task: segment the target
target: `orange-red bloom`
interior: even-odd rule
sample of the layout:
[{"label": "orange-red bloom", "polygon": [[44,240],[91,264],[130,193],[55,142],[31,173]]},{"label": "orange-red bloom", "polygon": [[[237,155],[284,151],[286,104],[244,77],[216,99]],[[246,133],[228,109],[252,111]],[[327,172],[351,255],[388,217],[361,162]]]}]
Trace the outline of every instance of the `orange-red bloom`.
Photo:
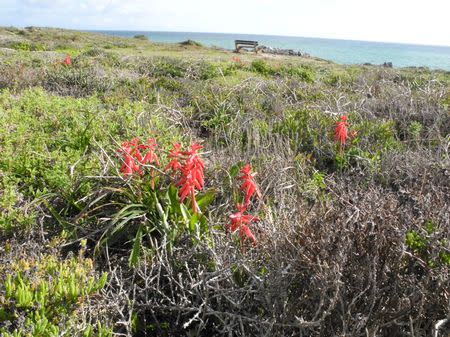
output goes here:
[{"label": "orange-red bloom", "polygon": [[186,157],[180,169],[181,175],[179,180],[176,185],[181,188],[179,190],[180,204],[185,200],[187,196],[190,196],[192,205],[193,212],[196,213],[199,209],[198,205],[195,198],[195,191],[198,191],[202,189],[204,185],[204,164],[200,157],[198,156],[197,151],[203,147],[196,143],[192,145],[190,150],[186,151],[182,151],[181,154]]},{"label": "orange-red bloom", "polygon": [[348,129],[347,131],[348,124],[346,121],[348,116],[344,115],[340,117],[340,121],[336,123],[335,133],[334,135],[335,141],[339,142],[341,146],[345,145],[348,138]]},{"label": "orange-red bloom", "polygon": [[66,55],[64,62],[65,65],[71,65],[72,62],[71,61],[70,55]]},{"label": "orange-red bloom", "polygon": [[[136,155],[140,156],[139,157],[138,160],[142,165],[146,165],[146,164],[150,165],[159,166],[159,161],[157,156],[155,152],[155,149],[157,145],[155,139],[153,138],[149,138],[146,144],[141,144],[137,145],[136,151]],[[154,168],[152,167],[150,171],[151,177],[151,186],[153,190],[154,188],[155,183],[154,174]],[[143,158],[139,150],[147,150]]]},{"label": "orange-red bloom", "polygon": [[237,178],[243,181],[241,187],[240,185],[240,189],[244,192],[244,204],[242,204],[246,207],[249,205],[251,198],[255,193],[259,199],[260,197],[261,199],[261,194],[253,178],[257,173],[255,172],[251,173],[252,169],[250,164],[246,164],[245,166],[241,168],[240,172],[241,174],[242,175]]},{"label": "orange-red bloom", "polygon": [[170,162],[168,164],[164,169],[164,171],[171,169],[173,174],[180,170],[182,166],[181,165],[179,161],[180,160],[182,155],[181,148],[181,144],[177,143],[173,143],[173,148],[169,153],[169,157],[172,158]]},{"label": "orange-red bloom", "polygon": [[[138,159],[141,164],[144,165],[146,164],[159,166],[159,161],[157,156],[155,152],[155,149],[157,145],[155,139],[153,138],[149,138],[146,144],[138,144],[136,150],[136,155],[139,155],[140,158]],[[139,150],[147,150],[144,157],[142,157],[141,152],[140,154]]]},{"label": "orange-red bloom", "polygon": [[[156,144],[155,139],[151,138],[148,139],[146,144],[141,144],[139,138],[134,138],[129,141],[122,142],[122,147],[118,150],[123,156],[123,163],[119,171],[126,176],[135,173],[142,175],[141,165],[149,164],[150,165],[159,165],[159,161],[155,151]],[[154,188],[153,168],[151,172],[152,178],[152,188]],[[146,151],[144,157],[141,150]]]},{"label": "orange-red bloom", "polygon": [[246,206],[242,204],[237,204],[238,211],[230,216],[231,223],[228,226],[231,232],[239,231],[240,238],[242,242],[245,237],[246,237],[251,241],[253,245],[256,245],[256,241],[255,237],[249,227],[249,223],[259,221],[258,218],[244,213],[246,209]]},{"label": "orange-red bloom", "polygon": [[127,141],[122,143],[122,148],[117,151],[123,154],[123,163],[120,168],[120,172],[124,174],[124,176],[132,175],[134,173],[141,173],[140,168],[138,164],[136,164],[135,159],[133,155],[133,146],[131,142]]},{"label": "orange-red bloom", "polygon": [[232,61],[238,64],[242,64],[243,63],[241,59],[238,57],[234,57],[233,56]]}]

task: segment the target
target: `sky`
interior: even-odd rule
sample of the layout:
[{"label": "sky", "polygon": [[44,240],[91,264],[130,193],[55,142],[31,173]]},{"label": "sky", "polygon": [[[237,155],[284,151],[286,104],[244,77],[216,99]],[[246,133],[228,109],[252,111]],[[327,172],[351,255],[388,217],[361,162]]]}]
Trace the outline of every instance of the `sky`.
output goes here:
[{"label": "sky", "polygon": [[225,1],[207,0],[0,0],[0,26],[39,26],[94,30],[184,31],[193,32],[214,32],[280,35],[410,43],[450,46],[450,0],[284,0],[229,0]]}]

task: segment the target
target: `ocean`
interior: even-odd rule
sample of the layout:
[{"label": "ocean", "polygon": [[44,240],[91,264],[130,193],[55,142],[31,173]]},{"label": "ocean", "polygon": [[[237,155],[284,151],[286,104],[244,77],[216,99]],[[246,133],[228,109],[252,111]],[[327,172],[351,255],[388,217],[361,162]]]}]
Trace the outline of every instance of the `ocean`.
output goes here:
[{"label": "ocean", "polygon": [[176,32],[138,31],[94,31],[96,32],[110,35],[130,37],[140,34],[147,36],[151,41],[171,43],[176,43],[190,39],[201,43],[207,46],[215,46],[227,49],[234,49],[234,40],[238,39],[258,41],[262,45],[305,52],[313,56],[343,64],[361,64],[365,63],[380,64],[387,62],[392,62],[394,67],[428,67],[432,69],[441,69],[450,71],[450,46],[436,46],[378,42],[298,37],[243,34],[216,33]]}]

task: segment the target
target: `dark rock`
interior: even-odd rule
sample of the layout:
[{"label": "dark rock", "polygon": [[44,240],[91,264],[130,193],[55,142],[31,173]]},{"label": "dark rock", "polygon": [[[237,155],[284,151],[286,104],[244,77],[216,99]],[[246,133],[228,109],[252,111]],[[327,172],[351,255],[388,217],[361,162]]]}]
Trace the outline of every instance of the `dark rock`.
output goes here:
[{"label": "dark rock", "polygon": [[309,57],[309,55],[300,51],[296,51],[291,49],[288,49],[274,48],[267,46],[262,45],[258,47],[258,51],[265,53],[279,55],[289,55],[294,56]]}]

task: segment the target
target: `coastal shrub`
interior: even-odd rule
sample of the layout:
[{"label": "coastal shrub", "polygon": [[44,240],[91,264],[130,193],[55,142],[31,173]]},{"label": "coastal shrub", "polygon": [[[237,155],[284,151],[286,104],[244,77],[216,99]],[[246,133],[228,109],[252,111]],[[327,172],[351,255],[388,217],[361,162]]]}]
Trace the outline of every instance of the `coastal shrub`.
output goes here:
[{"label": "coastal shrub", "polygon": [[20,41],[22,42],[15,42],[10,45],[11,48],[16,50],[23,51],[31,51],[32,49],[32,44],[28,42],[24,41]]},{"label": "coastal shrub", "polygon": [[15,65],[11,64],[5,63],[0,65],[0,89],[8,88],[13,91],[19,91],[31,87],[35,86],[39,86],[42,82],[43,75],[40,69],[34,69],[24,64],[17,64]]},{"label": "coastal shrub", "polygon": [[251,64],[250,69],[255,72],[265,76],[274,75],[275,73],[275,69],[273,68],[267,63],[263,60],[253,60]]},{"label": "coastal shrub", "polygon": [[163,76],[168,77],[184,77],[186,74],[188,66],[183,61],[171,58],[160,58],[155,61],[151,70],[150,74],[154,77],[159,77]]},{"label": "coastal shrub", "polygon": [[[34,208],[40,205],[42,196],[53,200],[55,193],[60,202],[67,203],[64,207],[75,208],[81,207],[75,201],[89,191],[91,180],[84,179],[84,175],[97,175],[102,165],[98,153],[98,145],[109,143],[109,134],[116,135],[134,127],[137,131],[135,119],[138,113],[142,113],[142,105],[128,102],[124,107],[115,108],[113,112],[101,107],[101,102],[96,98],[75,99],[70,97],[52,96],[38,89],[23,92],[19,97],[13,98],[7,90],[0,95],[0,139],[3,154],[0,159],[0,169],[2,173],[0,180],[4,188],[0,196],[4,206],[1,210],[2,227],[24,226],[29,227]],[[161,126],[155,117],[146,116],[147,122],[142,124],[142,129],[150,124]],[[29,199],[36,199],[34,206],[27,206]],[[15,214],[19,215],[12,223]]]},{"label": "coastal shrub", "polygon": [[[94,57],[103,56],[106,54],[104,50],[102,48],[94,47],[92,48],[90,48],[80,53],[79,56]],[[107,54],[107,56],[111,56],[115,54]]]},{"label": "coastal shrub", "polygon": [[155,83],[155,84],[157,88],[163,88],[167,90],[173,91],[177,91],[181,89],[182,88],[182,84],[178,81],[172,78],[168,77],[159,77]]},{"label": "coastal shrub", "polygon": [[284,118],[280,121],[274,124],[274,132],[287,136],[294,151],[297,152],[314,152],[321,153],[322,157],[326,152],[330,150],[331,143],[329,134],[332,121],[328,118],[318,111],[306,109],[286,111]]},{"label": "coastal shrub", "polygon": [[181,42],[180,41],[180,45],[185,46],[189,46],[202,47],[202,44],[196,41],[188,39],[188,40]]},{"label": "coastal shrub", "polygon": [[418,140],[422,131],[423,127],[421,123],[417,121],[412,121],[409,126],[408,131],[408,132],[410,136],[413,140]]},{"label": "coastal shrub", "polygon": [[63,67],[57,65],[47,70],[42,86],[47,90],[62,95],[68,95],[76,97],[84,97],[95,94],[105,94],[112,90],[115,80],[109,77],[107,73],[102,69],[98,67]]},{"label": "coastal shrub", "polygon": [[133,36],[135,37],[133,38],[140,40],[148,40],[147,36],[143,34],[138,34]]},{"label": "coastal shrub", "polygon": [[80,256],[66,259],[61,259],[54,255],[47,254],[30,257],[19,256],[10,252],[11,245],[7,242],[4,248],[7,254],[13,255],[12,260],[6,261],[6,256],[1,257],[2,263],[0,278],[0,335],[5,336],[45,336],[54,337],[67,333],[78,336],[92,336],[94,332],[99,336],[112,336],[112,330],[98,321],[89,319],[83,322],[78,310],[92,301],[90,297],[95,297],[107,282],[107,273],[100,275],[94,270],[92,260],[82,257],[84,250],[80,251]]},{"label": "coastal shrub", "polygon": [[290,66],[282,69],[282,73],[284,73],[288,75],[299,79],[304,82],[310,83],[314,82],[315,78],[315,75],[313,69],[309,67],[304,66],[300,66],[296,67],[294,66]]},{"label": "coastal shrub", "polygon": [[450,253],[446,248],[448,245],[448,239],[445,238],[437,227],[431,220],[427,220],[419,230],[412,230],[407,232],[405,236],[405,242],[407,247],[413,255],[419,258],[427,265],[432,268],[436,268],[438,266],[450,266]]},{"label": "coastal shrub", "polygon": [[218,65],[216,65],[212,63],[207,63],[205,62],[200,64],[198,72],[199,72],[199,77],[201,80],[205,80],[217,77],[221,75],[221,70]]},{"label": "coastal shrub", "polygon": [[374,152],[380,151],[381,152],[385,152],[401,148],[402,145],[397,136],[394,122],[389,120],[385,121],[371,121],[365,120],[355,126],[358,133],[356,141],[361,148]]},{"label": "coastal shrub", "polygon": [[0,233],[9,233],[14,230],[21,229],[29,230],[34,226],[37,212],[37,205],[28,205],[27,199],[25,198],[24,194],[20,189],[21,185],[19,179],[9,176],[2,176],[0,179],[0,187],[1,191],[0,196]]},{"label": "coastal shrub", "polygon": [[203,90],[203,95],[195,97],[193,113],[193,116],[206,133],[213,132],[217,134],[217,139],[221,139],[230,127],[232,127],[231,123],[239,113],[239,107],[234,97],[230,96],[227,97],[225,92],[216,85],[212,84]]},{"label": "coastal shrub", "polygon": [[229,114],[229,109],[230,111],[231,106],[225,103],[223,104],[215,105],[212,110],[208,116],[203,116],[203,120],[201,123],[202,126],[210,130],[216,130],[223,129],[227,128],[232,120],[233,116]]}]

